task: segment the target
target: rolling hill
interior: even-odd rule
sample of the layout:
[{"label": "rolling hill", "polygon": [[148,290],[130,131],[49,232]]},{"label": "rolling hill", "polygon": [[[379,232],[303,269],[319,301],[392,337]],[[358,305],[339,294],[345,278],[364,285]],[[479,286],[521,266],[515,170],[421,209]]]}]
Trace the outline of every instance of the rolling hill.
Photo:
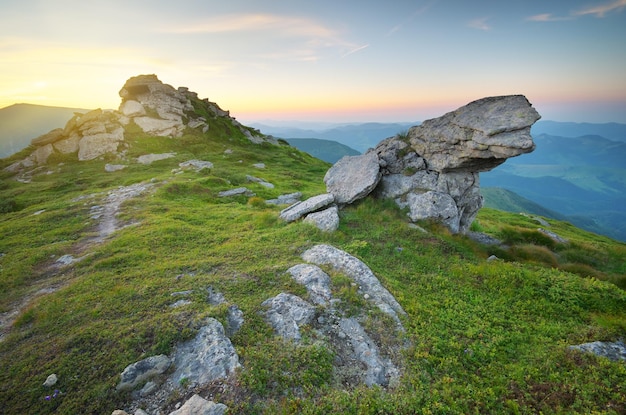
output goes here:
[{"label": "rolling hill", "polygon": [[[486,246],[464,235],[453,235],[436,223],[411,224],[394,202],[370,198],[342,209],[338,231],[327,233],[303,221],[288,223],[278,218],[283,207],[266,202],[299,191],[305,199],[325,192],[323,178],[329,164],[278,141],[252,142],[249,129],[196,98],[188,115],[211,126],[204,130],[187,125],[179,137],[149,135],[135,123],[125,125],[120,151],[78,162],[77,153],[53,153],[41,167],[27,167],[20,173],[3,170],[28,156],[28,150],[0,160],[0,324],[0,402],[6,414],[109,414],[118,409],[170,413],[197,395],[228,406],[228,414],[527,413],[624,413],[624,364],[568,347],[601,340],[615,342],[626,335],[626,245],[549,218],[549,231],[568,241],[559,242],[539,231],[535,218],[482,208],[472,229],[502,242]],[[176,357],[199,337],[212,348],[218,348],[217,336],[231,348],[218,361],[239,360],[233,370],[206,383],[186,374],[172,384],[167,381],[189,362]],[[316,285],[323,277],[307,276],[316,288],[310,291],[292,276],[312,247],[333,246],[358,267],[318,267],[327,278],[328,292]],[[270,322],[286,297],[297,303],[315,303],[294,313],[290,331],[297,326],[299,337],[285,340]],[[372,275],[405,312],[396,321],[372,301],[362,274]],[[170,359],[173,365],[138,381],[133,392],[119,387],[122,377],[152,360]],[[381,374],[370,369],[381,362],[394,369],[390,384],[367,383]],[[54,373],[54,386],[43,386]],[[316,303],[323,294],[332,301]]]}]

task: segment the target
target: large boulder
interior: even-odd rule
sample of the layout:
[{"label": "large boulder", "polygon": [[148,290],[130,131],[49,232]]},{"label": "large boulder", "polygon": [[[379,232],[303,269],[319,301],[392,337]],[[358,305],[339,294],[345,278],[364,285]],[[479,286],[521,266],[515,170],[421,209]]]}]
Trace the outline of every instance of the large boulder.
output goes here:
[{"label": "large boulder", "polygon": [[488,171],[501,164],[508,158],[533,151],[535,147],[530,132],[530,127],[541,117],[523,95],[512,95],[484,98],[470,103],[454,111],[411,128],[408,133],[411,146],[420,156],[427,160],[428,168],[439,172],[456,171],[469,171],[473,172]]},{"label": "large boulder", "polygon": [[342,205],[349,204],[366,196],[375,188],[381,177],[378,155],[374,152],[370,152],[363,155],[357,156],[345,156],[329,169],[324,177],[324,181],[327,187],[327,192],[333,195],[336,203]]}]

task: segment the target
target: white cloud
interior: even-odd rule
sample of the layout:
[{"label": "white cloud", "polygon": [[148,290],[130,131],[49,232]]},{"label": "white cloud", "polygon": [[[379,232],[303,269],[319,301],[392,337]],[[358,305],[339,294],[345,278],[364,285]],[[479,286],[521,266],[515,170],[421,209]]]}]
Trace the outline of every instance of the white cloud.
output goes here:
[{"label": "white cloud", "polygon": [[486,31],[489,31],[491,28],[491,26],[487,24],[489,17],[481,17],[483,18],[478,18],[470,21],[469,23],[468,21],[468,27],[475,29]]},{"label": "white cloud", "polygon": [[563,17],[553,16],[552,14],[548,13],[543,13],[545,14],[540,14],[528,17],[526,20],[530,21],[541,22],[546,22],[559,21],[570,20],[573,18],[569,17]]},{"label": "white cloud", "polygon": [[575,12],[574,15],[578,16],[589,15],[593,15],[599,18],[605,17],[605,15],[611,12],[616,11],[621,11],[626,5],[626,0],[617,0],[610,3],[600,5],[591,7]]}]

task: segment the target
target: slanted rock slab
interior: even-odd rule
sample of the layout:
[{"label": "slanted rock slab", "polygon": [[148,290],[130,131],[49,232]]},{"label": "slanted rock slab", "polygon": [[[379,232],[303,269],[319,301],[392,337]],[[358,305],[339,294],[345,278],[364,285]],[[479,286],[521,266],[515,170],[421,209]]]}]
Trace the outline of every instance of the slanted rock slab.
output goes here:
[{"label": "slanted rock slab", "polygon": [[296,203],[282,210],[279,217],[287,222],[292,222],[297,220],[309,213],[317,211],[330,205],[334,202],[334,195],[327,193],[311,197],[304,201]]},{"label": "slanted rock slab", "polygon": [[316,304],[326,306],[330,301],[332,297],[331,287],[330,289],[331,282],[330,278],[322,269],[315,265],[307,264],[298,264],[288,269],[287,271],[295,281],[305,286],[312,302]]},{"label": "slanted rock slab", "polygon": [[364,295],[384,312],[394,318],[400,327],[402,327],[398,314],[402,315],[406,315],[405,311],[388,290],[384,288],[378,279],[365,263],[351,255],[330,245],[316,245],[303,253],[302,258],[307,262],[318,265],[329,265],[334,269],[344,274],[352,279],[359,285],[359,289]]},{"label": "slanted rock slab", "polygon": [[336,203],[342,205],[352,203],[367,196],[377,185],[381,177],[379,159],[377,153],[372,151],[363,155],[355,156],[345,156],[329,169],[324,177],[324,181],[327,187],[327,192],[333,195]]},{"label": "slanted rock slab", "polygon": [[158,355],[156,356],[152,356],[127,366],[121,374],[121,378],[120,382],[117,386],[117,391],[123,391],[132,390],[141,383],[165,372],[171,366],[171,361],[166,355]]}]

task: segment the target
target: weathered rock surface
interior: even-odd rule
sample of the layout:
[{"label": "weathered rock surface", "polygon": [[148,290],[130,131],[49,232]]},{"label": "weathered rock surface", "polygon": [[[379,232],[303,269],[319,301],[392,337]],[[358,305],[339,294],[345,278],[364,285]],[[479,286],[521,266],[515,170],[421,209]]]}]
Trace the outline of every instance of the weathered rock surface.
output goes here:
[{"label": "weathered rock surface", "polygon": [[123,391],[132,390],[141,383],[153,377],[163,373],[170,367],[171,361],[166,355],[159,355],[157,356],[152,356],[127,366],[121,374],[121,379],[117,387],[117,391]]},{"label": "weathered rock surface", "polygon": [[174,153],[163,153],[159,154],[150,154],[142,155],[137,158],[137,163],[148,165],[156,161],[158,161],[168,159],[176,156],[176,154]]},{"label": "weathered rock surface", "polygon": [[338,207],[335,205],[326,209],[308,214],[304,219],[304,222],[313,224],[319,229],[326,232],[331,232],[337,230],[340,220],[338,212]]},{"label": "weathered rock surface", "polygon": [[441,117],[425,121],[421,125],[410,128],[408,135],[411,146],[417,153],[426,160],[429,169],[440,172],[457,171],[466,171],[477,172],[490,170],[504,162],[507,158],[530,152],[535,148],[530,132],[530,127],[541,117],[522,94],[479,99]]},{"label": "weathered rock surface", "polygon": [[192,169],[196,171],[200,171],[204,169],[212,169],[214,166],[212,162],[206,161],[194,159],[179,163],[179,167],[183,169],[187,169],[188,168]]},{"label": "weathered rock surface", "polygon": [[299,202],[302,197],[302,192],[296,192],[289,194],[281,195],[274,199],[266,200],[266,204],[283,205],[291,205]]},{"label": "weathered rock surface", "polygon": [[294,280],[305,286],[312,302],[319,305],[327,306],[331,300],[332,296],[330,285],[331,284],[330,277],[322,269],[317,266],[308,264],[300,264],[292,267],[287,270]]},{"label": "weathered rock surface", "polygon": [[297,220],[310,213],[317,211],[330,205],[334,202],[334,196],[328,193],[315,196],[301,202],[298,202],[284,209],[280,213],[280,218],[287,222],[291,222]]},{"label": "weathered rock surface", "polygon": [[250,197],[255,196],[255,193],[245,187],[240,187],[233,189],[219,192],[217,197],[228,197],[244,195]]},{"label": "weathered rock surface", "polygon": [[327,187],[327,192],[333,195],[335,202],[341,205],[345,204],[349,204],[366,196],[375,188],[379,181],[381,176],[378,155],[375,153],[371,152],[363,155],[355,156],[345,156],[329,169],[324,177],[324,181]]},{"label": "weathered rock surface", "polygon": [[262,305],[268,308],[266,315],[269,322],[275,330],[276,334],[286,339],[297,341],[301,340],[300,330],[300,326],[310,324],[315,314],[315,307],[304,300],[292,294],[286,293],[281,293],[276,296],[264,301]]},{"label": "weathered rock surface", "polygon": [[388,290],[384,288],[378,279],[369,268],[362,261],[351,255],[330,245],[316,245],[303,253],[302,258],[307,262],[318,265],[329,265],[334,269],[344,274],[354,280],[359,285],[359,291],[384,312],[394,318],[400,327],[401,325],[398,315],[406,315],[405,311]]},{"label": "weathered rock surface", "polygon": [[215,380],[225,378],[231,374],[240,366],[238,356],[232,344],[226,335],[222,324],[214,318],[208,318],[206,325],[201,328],[195,338],[177,347],[173,359],[175,371],[170,378],[174,384],[179,385],[183,380],[191,384],[205,384]]},{"label": "weathered rock surface", "polygon": [[626,361],[626,345],[623,340],[615,342],[603,342],[599,341],[572,346],[568,347],[573,350],[579,350],[577,351],[592,353],[598,356],[605,357],[613,361]]},{"label": "weathered rock surface", "polygon": [[228,409],[226,405],[209,401],[196,394],[194,394],[182,407],[177,410],[170,413],[169,415],[224,415]]},{"label": "weathered rock surface", "polygon": [[57,375],[56,374],[52,374],[48,376],[43,384],[44,387],[49,387],[53,386],[57,383],[58,379]]}]

